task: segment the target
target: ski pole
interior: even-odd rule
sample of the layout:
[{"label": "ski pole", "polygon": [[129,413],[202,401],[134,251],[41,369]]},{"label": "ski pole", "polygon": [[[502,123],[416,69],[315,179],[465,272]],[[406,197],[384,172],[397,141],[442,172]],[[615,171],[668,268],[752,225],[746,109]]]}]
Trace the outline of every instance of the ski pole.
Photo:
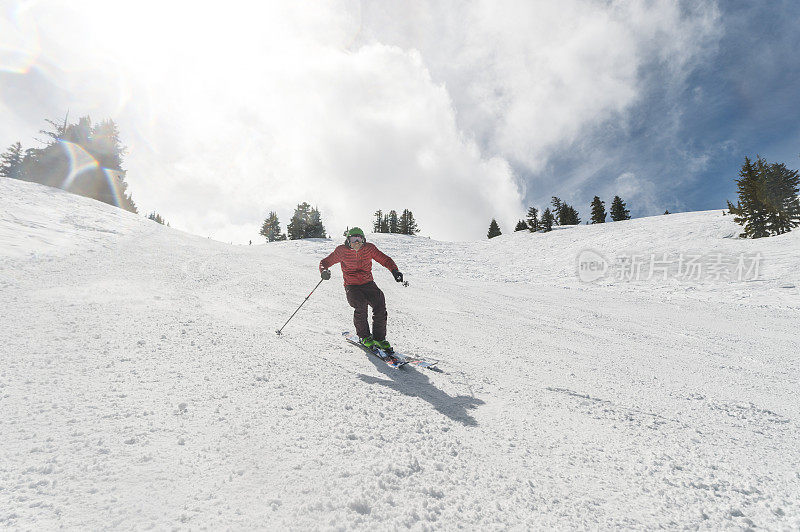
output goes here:
[{"label": "ski pole", "polygon": [[282,334],[282,330],[294,316],[300,309],[306,301],[310,298],[313,293],[319,286],[323,281],[325,279],[321,279],[319,282],[309,294],[303,301],[300,305],[279,330],[275,330],[278,335]]}]

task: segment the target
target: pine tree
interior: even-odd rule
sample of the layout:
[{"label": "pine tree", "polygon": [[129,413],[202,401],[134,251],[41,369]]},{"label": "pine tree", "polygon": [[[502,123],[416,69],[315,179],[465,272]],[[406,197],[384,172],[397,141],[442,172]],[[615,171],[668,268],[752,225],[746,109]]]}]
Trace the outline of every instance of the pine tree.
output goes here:
[{"label": "pine tree", "polygon": [[[106,195],[106,199],[98,197],[101,201],[114,204],[119,203],[119,207],[136,213],[136,208],[131,196],[127,191],[128,185],[125,179],[127,171],[123,169],[123,159],[127,150],[121,142],[119,130],[115,122],[109,118],[92,127],[90,137],[87,141],[86,149],[96,160],[100,168],[97,177],[98,181],[104,180],[103,185],[94,185],[100,189],[98,196]],[[110,180],[115,184],[110,190],[107,185]],[[87,116],[86,121],[90,122]]]},{"label": "pine tree", "polygon": [[389,216],[385,214],[381,223],[381,228],[380,232],[383,233],[390,233],[389,229],[390,225],[389,220]]},{"label": "pine tree", "polygon": [[281,241],[286,240],[286,235],[281,232],[280,223],[276,211],[271,211],[268,216],[263,222],[261,230],[259,234],[265,237],[268,242]]},{"label": "pine tree", "polygon": [[300,204],[298,204],[290,221],[287,227],[287,232],[289,240],[294,240],[306,238],[306,232],[311,220],[311,214],[312,208],[308,203],[304,202]]},{"label": "pine tree", "polygon": [[378,210],[374,213],[375,219],[375,220],[373,224],[373,232],[376,233],[381,233],[381,227],[383,219],[383,215],[382,210]]},{"label": "pine tree", "polygon": [[538,214],[538,210],[534,207],[529,207],[527,215],[527,224],[531,232],[539,231],[540,225]]},{"label": "pine tree", "polygon": [[763,167],[763,199],[768,209],[767,222],[767,229],[772,234],[783,234],[800,225],[800,203],[798,199],[798,184],[800,184],[800,177],[797,170],[789,170],[784,163],[772,163]]},{"label": "pine tree", "polygon": [[396,210],[390,210],[388,217],[388,233],[395,233],[402,232],[400,228],[400,224]]},{"label": "pine tree", "polygon": [[[70,188],[72,178],[76,176],[75,162],[72,154],[82,155],[83,148],[71,149],[72,144],[66,144],[66,133],[69,126],[66,117],[64,122],[60,124],[52,120],[44,120],[51,126],[52,130],[45,129],[39,131],[49,139],[42,148],[30,148],[26,150],[22,170],[25,180],[68,190],[74,193],[81,193]],[[85,160],[91,158],[85,155],[81,158]],[[81,164],[81,169],[85,170],[91,167],[82,168]]]},{"label": "pine tree", "polygon": [[549,208],[546,208],[542,215],[540,222],[541,229],[545,232],[549,232],[552,231],[555,219],[552,213]]},{"label": "pine tree", "polygon": [[745,157],[745,161],[739,173],[740,179],[736,180],[738,189],[739,200],[735,207],[728,201],[730,212],[735,216],[734,220],[744,227],[744,231],[740,236],[746,238],[759,238],[769,236],[767,225],[768,209],[763,200],[764,195],[762,173],[765,162],[759,157],[754,165],[748,157]]},{"label": "pine tree", "polygon": [[83,148],[88,151],[92,142],[93,127],[91,117],[87,115],[78,119],[78,122],[74,124],[67,124],[62,140],[80,145]]},{"label": "pine tree", "polygon": [[571,206],[562,201],[559,197],[553,196],[551,202],[554,209],[550,212],[553,216],[555,225],[575,225],[580,224],[580,219],[576,210]]},{"label": "pine tree", "polygon": [[737,182],[739,199],[735,207],[728,201],[729,211],[735,216],[734,220],[744,226],[742,237],[758,238],[775,234],[783,234],[800,225],[800,201],[798,197],[798,189],[800,178],[797,171],[790,170],[782,163],[769,163],[759,156],[754,164],[747,157],[740,173],[740,178]]},{"label": "pine tree", "polygon": [[515,232],[520,231],[528,230],[529,228],[527,224],[524,220],[519,220],[515,228]]},{"label": "pine tree", "polygon": [[90,116],[81,117],[76,124],[69,123],[66,117],[62,124],[52,120],[45,120],[53,128],[39,131],[49,139],[43,148],[27,150],[22,162],[22,177],[27,180],[62,189],[114,205],[132,212],[137,212],[136,206],[127,190],[126,173],[122,166],[125,149],[119,139],[119,132],[113,120],[106,120],[93,127]]},{"label": "pine tree", "polygon": [[557,221],[558,221],[558,225],[577,225],[581,223],[578,212],[571,206],[565,203],[562,203]]},{"label": "pine tree", "polygon": [[413,235],[419,232],[419,229],[415,220],[412,212],[405,208],[403,212],[400,216],[397,226],[397,232],[401,234],[408,235]]},{"label": "pine tree", "polygon": [[22,165],[23,161],[22,146],[20,142],[16,142],[9,147],[7,151],[0,156],[0,177],[6,177],[16,179],[22,179]]},{"label": "pine tree", "polygon": [[45,119],[45,122],[49,124],[52,128],[52,130],[40,130],[39,132],[51,138],[53,141],[58,142],[66,138],[66,133],[68,125],[68,113],[67,113],[62,123],[57,123],[56,121],[49,119]]},{"label": "pine tree", "polygon": [[402,216],[405,217],[404,230],[401,234],[412,235],[418,234],[420,230],[417,224],[412,211],[405,209]]},{"label": "pine tree", "polygon": [[502,234],[498,224],[494,218],[491,221],[487,235],[487,238],[491,239]]},{"label": "pine tree", "polygon": [[22,162],[22,166],[20,178],[22,180],[35,182],[36,181],[32,175],[30,170],[36,167],[41,151],[40,149],[29,148],[25,150]]},{"label": "pine tree", "polygon": [[606,216],[606,212],[604,206],[604,202],[600,200],[599,196],[595,196],[591,204],[591,224],[605,223]]},{"label": "pine tree", "polygon": [[305,236],[302,238],[326,238],[326,231],[321,219],[321,214],[318,208],[313,208],[310,212],[308,223],[305,229]]},{"label": "pine tree", "polygon": [[555,224],[561,224],[560,220],[562,217],[562,211],[564,204],[560,198],[553,196],[551,200],[551,203],[553,207],[552,214],[554,216],[554,220]]},{"label": "pine tree", "polygon": [[62,188],[72,193],[91,198],[113,205],[118,204],[114,186],[118,180],[115,176],[108,179],[94,156],[88,149],[91,142],[92,124],[90,116],[80,117],[75,124],[66,123],[61,140],[44,148],[42,160],[44,164],[39,173],[49,181],[43,184]]},{"label": "pine tree", "polygon": [[612,221],[619,221],[626,220],[630,219],[630,212],[626,209],[626,205],[618,195],[614,197],[610,211],[610,214]]},{"label": "pine tree", "polygon": [[154,211],[149,214],[146,218],[162,225],[166,225],[166,222],[162,216],[161,218],[160,214],[159,214]]},{"label": "pine tree", "polygon": [[120,133],[116,124],[113,120],[108,119],[101,122],[92,128],[91,137],[88,141],[87,149],[95,158],[101,167],[117,170],[122,170],[122,160],[124,155],[127,150],[122,144],[119,137]]}]

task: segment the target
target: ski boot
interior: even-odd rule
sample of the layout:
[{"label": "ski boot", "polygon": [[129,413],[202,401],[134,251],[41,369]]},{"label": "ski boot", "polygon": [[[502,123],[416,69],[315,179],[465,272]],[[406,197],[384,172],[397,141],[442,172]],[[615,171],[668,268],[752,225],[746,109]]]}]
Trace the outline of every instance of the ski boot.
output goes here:
[{"label": "ski boot", "polygon": [[390,354],[394,352],[392,347],[388,340],[384,339],[385,340],[374,340],[375,344],[375,346],[384,351],[385,352]]},{"label": "ski boot", "polygon": [[377,347],[379,347],[377,342],[371,335],[360,339],[360,344],[370,349],[374,349]]}]

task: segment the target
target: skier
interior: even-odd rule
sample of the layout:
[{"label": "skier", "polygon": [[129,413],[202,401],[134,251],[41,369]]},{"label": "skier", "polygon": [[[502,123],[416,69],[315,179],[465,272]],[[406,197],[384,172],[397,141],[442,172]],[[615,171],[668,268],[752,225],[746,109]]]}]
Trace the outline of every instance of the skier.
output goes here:
[{"label": "skier", "polygon": [[[341,263],[347,300],[350,306],[354,308],[354,324],[362,345],[371,348],[376,347],[392,353],[392,347],[386,339],[387,314],[384,295],[374,281],[371,272],[373,259],[391,271],[396,282],[403,282],[403,276],[393,260],[382,252],[373,244],[367,242],[363,231],[359,227],[354,227],[346,233],[345,243],[336,247],[334,251],[320,262],[319,267],[322,279],[328,281],[331,277],[330,267],[337,263]],[[372,306],[373,314],[372,334],[371,335],[367,317],[367,305]]]}]

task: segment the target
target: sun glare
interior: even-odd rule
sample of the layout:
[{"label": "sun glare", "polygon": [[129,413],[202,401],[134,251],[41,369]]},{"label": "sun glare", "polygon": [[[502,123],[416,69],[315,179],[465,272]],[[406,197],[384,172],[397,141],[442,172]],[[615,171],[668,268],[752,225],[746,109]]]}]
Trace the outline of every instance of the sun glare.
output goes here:
[{"label": "sun glare", "polygon": [[27,15],[27,3],[20,6],[5,8],[5,11],[0,11],[0,71],[19,73],[27,73],[30,68],[37,60],[41,51],[38,32],[32,18]]},{"label": "sun glare", "polygon": [[79,175],[84,172],[91,169],[98,168],[99,164],[93,156],[87,152],[84,148],[77,144],[64,140],[58,141],[67,155],[70,164],[68,173],[61,184],[60,188],[64,189],[68,189]]}]

